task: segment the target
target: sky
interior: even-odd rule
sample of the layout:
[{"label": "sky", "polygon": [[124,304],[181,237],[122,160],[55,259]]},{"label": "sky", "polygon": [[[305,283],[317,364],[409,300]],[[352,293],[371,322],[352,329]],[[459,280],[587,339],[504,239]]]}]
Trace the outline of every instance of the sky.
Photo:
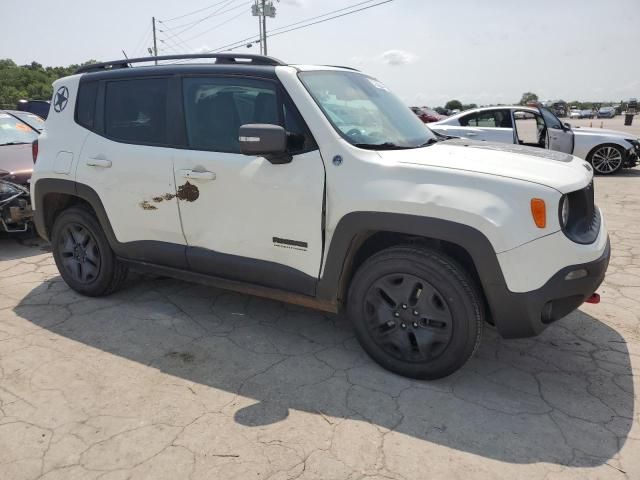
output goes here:
[{"label": "sky", "polygon": [[[534,91],[542,99],[594,101],[622,100],[640,96],[640,0],[395,0],[388,3],[337,19],[268,39],[269,54],[289,63],[345,65],[357,68],[378,78],[410,105],[439,106],[454,98],[466,103],[489,104],[518,102],[523,92]],[[0,58],[10,58],[20,64],[36,61],[45,65],[67,65],[92,59],[107,60],[122,58],[122,49],[130,57],[144,55],[151,44],[151,16],[157,17],[160,54],[191,53],[218,48],[257,34],[259,21],[249,13],[251,0],[107,0],[30,0],[26,2],[0,0],[1,33]],[[358,3],[363,0],[284,0],[275,2],[277,17],[266,21],[268,31]],[[248,48],[243,46],[234,52],[259,53],[258,45]],[[169,20],[199,9],[203,11],[181,18]],[[383,1],[371,0],[360,7]]]}]

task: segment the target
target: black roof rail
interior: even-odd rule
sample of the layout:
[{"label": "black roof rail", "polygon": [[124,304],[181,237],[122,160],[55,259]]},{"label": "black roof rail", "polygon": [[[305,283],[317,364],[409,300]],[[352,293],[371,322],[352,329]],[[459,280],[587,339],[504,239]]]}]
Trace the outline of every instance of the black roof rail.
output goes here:
[{"label": "black roof rail", "polygon": [[215,59],[217,64],[238,64],[281,66],[286,64],[275,58],[263,55],[251,54],[218,53],[214,54],[192,54],[174,55],[143,57],[127,59],[123,59],[105,62],[84,65],[76,70],[75,74],[104,70],[127,68],[136,63],[142,63],[171,60],[210,59]]}]

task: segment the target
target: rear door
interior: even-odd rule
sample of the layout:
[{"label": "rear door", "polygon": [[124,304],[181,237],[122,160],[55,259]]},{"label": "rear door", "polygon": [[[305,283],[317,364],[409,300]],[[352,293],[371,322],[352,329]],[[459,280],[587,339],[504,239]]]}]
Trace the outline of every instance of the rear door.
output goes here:
[{"label": "rear door", "polygon": [[[182,78],[182,94],[184,110],[185,148],[175,159],[175,172],[183,230],[188,244],[187,257],[191,269],[197,272],[305,294],[313,295],[320,268],[323,247],[322,224],[325,173],[321,156],[300,115],[276,82],[269,79],[225,76],[200,76]],[[294,156],[290,163],[278,165],[270,163],[265,157],[241,155],[238,138],[240,125],[257,123],[283,125],[290,134],[289,151]]]},{"label": "rear door", "polygon": [[[173,170],[174,149],[168,147],[167,125],[172,117],[169,112],[169,79],[163,77],[118,79],[80,83],[76,121],[90,131],[81,152],[76,172],[76,181],[92,188],[99,196],[119,244],[119,254],[132,258],[177,267],[185,266],[185,241],[180,224]],[[91,102],[95,102],[95,115],[91,115],[91,109],[80,106],[85,104],[91,107]]]},{"label": "rear door", "polygon": [[553,150],[571,154],[573,153],[574,143],[574,132],[569,128],[564,126],[563,124],[552,112],[545,108],[539,108],[543,117],[546,126],[548,138],[547,148]]},{"label": "rear door", "polygon": [[464,115],[459,118],[460,127],[453,129],[461,136],[475,140],[505,143],[514,143],[514,134],[510,111],[507,109],[491,109],[493,110],[477,111]]}]

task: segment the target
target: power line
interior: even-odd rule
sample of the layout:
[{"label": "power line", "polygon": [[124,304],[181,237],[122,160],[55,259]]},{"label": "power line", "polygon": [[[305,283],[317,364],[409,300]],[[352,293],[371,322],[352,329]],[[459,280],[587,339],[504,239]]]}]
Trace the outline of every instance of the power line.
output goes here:
[{"label": "power line", "polygon": [[[199,23],[215,16],[220,16],[243,7],[247,4],[246,0],[244,4],[240,4],[225,10],[226,5],[206,17],[178,25],[175,25],[171,27],[174,31],[182,29],[184,27],[189,27],[194,26]],[[158,20],[161,23],[166,24],[164,21]],[[229,2],[229,0],[224,1]],[[169,26],[166,27],[169,28]]]},{"label": "power line", "polygon": [[221,4],[226,2],[228,0],[223,0],[221,1],[213,4],[182,15],[174,17],[169,19],[165,19],[164,22],[168,22],[187,17],[201,12],[217,6]]},{"label": "power line", "polygon": [[[230,22],[243,16],[247,14],[244,11],[222,22],[217,24],[206,30],[200,33],[188,38],[186,41],[191,41],[202,36]],[[245,5],[240,5],[243,6]]]},{"label": "power line", "polygon": [[[193,28],[208,19],[222,13],[222,9],[223,10],[230,5],[236,1],[234,0],[228,0],[224,5],[217,10],[210,14],[198,20],[193,22],[178,32],[177,34],[181,34]],[[246,3],[246,0],[241,0],[245,3]]]},{"label": "power line", "polygon": [[[384,0],[372,5],[368,5],[357,9],[327,18],[323,18],[336,13],[368,3],[377,0],[370,0],[361,2],[336,10],[320,15],[316,16],[274,29],[270,35],[271,36],[275,36],[311,26],[362,11],[394,1],[395,0]],[[255,42],[256,36],[252,36],[217,48],[206,53],[217,53],[225,49],[230,47],[233,49],[236,45],[240,46],[250,40]],[[324,19],[312,22],[312,21],[320,18]],[[297,25],[300,25],[294,28],[289,28]],[[305,25],[301,25],[299,24],[305,23]]]},{"label": "power line", "polygon": [[[336,15],[333,14],[344,11],[348,9],[369,3],[376,0],[370,0],[361,2],[336,10],[320,15],[312,17],[272,30],[271,36],[281,35],[293,31],[305,28],[321,23],[346,16],[366,10],[382,5],[393,2],[395,0],[388,0],[380,1],[372,5],[367,5],[360,8]],[[203,53],[218,53],[227,50],[233,50],[249,43],[253,43],[259,40],[257,36],[254,35],[216,48]],[[334,15],[328,18],[323,18],[329,15]],[[176,63],[180,63],[185,61],[177,61]],[[303,23],[305,25],[299,25]]]},{"label": "power line", "polygon": [[[274,29],[270,35],[271,36],[276,36],[293,31],[305,28],[328,21],[346,16],[385,4],[395,1],[393,0],[386,0],[375,4],[371,5],[347,12],[342,14],[327,18],[303,25],[274,33]],[[276,30],[280,30],[287,28],[288,26],[282,28]]]}]

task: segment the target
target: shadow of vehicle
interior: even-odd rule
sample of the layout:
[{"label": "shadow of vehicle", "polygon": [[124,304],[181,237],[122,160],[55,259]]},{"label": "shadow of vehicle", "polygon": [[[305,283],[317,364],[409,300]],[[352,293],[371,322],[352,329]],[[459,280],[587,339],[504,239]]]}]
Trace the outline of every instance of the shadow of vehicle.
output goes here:
[{"label": "shadow of vehicle", "polygon": [[49,244],[33,234],[14,234],[0,233],[0,261],[7,260],[15,260],[42,254],[50,251]]},{"label": "shadow of vehicle", "polygon": [[[517,464],[543,462],[579,466],[602,465],[617,454],[624,444],[633,421],[634,392],[631,365],[625,340],[613,329],[579,310],[534,339],[502,341],[491,328],[487,328],[480,351],[464,368],[448,378],[431,382],[414,381],[393,375],[374,364],[359,347],[348,323],[341,318],[275,302],[166,279],[133,277],[124,290],[108,298],[95,299],[76,296],[58,277],[33,289],[14,310],[17,315],[53,333],[76,342],[155,369],[174,377],[256,400],[254,404],[243,403],[233,412],[236,423],[256,428],[282,421],[295,409],[329,417],[360,419],[416,438],[480,456]],[[67,306],[57,309],[49,304],[56,302]],[[117,408],[123,408],[124,401],[117,399]]]}]

